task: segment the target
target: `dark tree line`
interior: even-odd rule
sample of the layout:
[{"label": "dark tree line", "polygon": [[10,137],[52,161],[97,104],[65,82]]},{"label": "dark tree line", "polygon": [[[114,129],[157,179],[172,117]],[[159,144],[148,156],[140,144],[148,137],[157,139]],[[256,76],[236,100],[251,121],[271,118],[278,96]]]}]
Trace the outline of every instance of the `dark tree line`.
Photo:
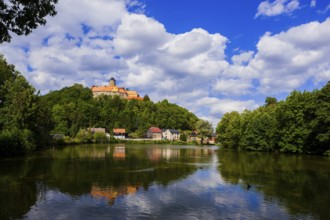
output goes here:
[{"label": "dark tree line", "polygon": [[14,66],[7,64],[6,60],[0,55],[0,135],[0,156],[15,154],[19,154],[34,150],[39,146],[42,146],[46,144],[49,138],[50,124],[49,120],[50,116],[46,106],[43,105],[40,99],[40,96],[33,87],[19,72],[15,71]]},{"label": "dark tree line", "polygon": [[296,153],[303,153],[330,154],[330,81],[320,90],[315,90],[311,92],[306,91],[302,92],[298,91],[294,91],[283,101],[277,102],[276,98],[267,97],[264,106],[252,111],[247,110],[240,114],[237,112],[226,113],[218,124],[217,130],[218,141],[225,147],[261,151],[274,151]]}]

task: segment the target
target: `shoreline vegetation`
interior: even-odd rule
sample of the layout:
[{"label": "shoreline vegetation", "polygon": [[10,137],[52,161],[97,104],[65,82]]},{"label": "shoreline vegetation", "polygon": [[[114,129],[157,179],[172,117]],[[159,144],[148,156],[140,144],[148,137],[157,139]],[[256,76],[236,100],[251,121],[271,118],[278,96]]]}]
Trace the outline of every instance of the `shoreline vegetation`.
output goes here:
[{"label": "shoreline vegetation", "polygon": [[254,110],[246,110],[240,113],[234,111],[224,114],[216,129],[218,141],[223,147],[243,150],[305,154],[316,154],[330,156],[330,80],[321,90],[307,91],[293,91],[285,100],[278,102],[276,98],[271,97],[267,97],[264,105]]},{"label": "shoreline vegetation", "polygon": [[88,141],[88,142],[70,138],[71,137],[65,137],[65,138],[58,140],[54,140],[51,145],[54,146],[78,145],[85,144],[156,144],[165,145],[163,144],[170,145],[194,145],[199,146],[216,145],[214,144],[208,144],[210,143],[201,144],[196,141],[191,141],[171,140],[157,140],[144,138],[142,139],[133,139],[129,138],[125,139],[116,139],[112,137],[110,139],[94,142],[96,141]]},{"label": "shoreline vegetation", "polygon": [[[130,140],[122,140],[126,143],[135,143],[134,139],[145,138],[147,129],[153,126],[163,128],[171,128],[179,130],[186,137],[178,141],[152,140],[138,141],[138,143],[189,144],[189,132],[195,131],[201,139],[212,136],[213,129],[210,123],[200,119],[186,109],[175,104],[169,103],[167,99],[154,103],[146,94],[143,101],[122,99],[118,96],[101,96],[94,99],[91,89],[79,84],[75,84],[57,91],[51,91],[45,95],[41,95],[13,66],[9,64],[0,53],[0,157],[22,155],[39,150],[46,149],[53,144],[117,143],[123,141],[112,138],[107,142],[105,134],[85,132],[90,128],[104,128],[109,134],[115,128],[125,128]],[[285,100],[278,102],[275,98],[267,97],[264,105],[253,111],[246,110],[242,113],[232,112],[224,114],[216,129],[218,141],[221,147],[253,151],[281,152],[285,153],[330,155],[330,82],[320,90],[308,92],[293,91]],[[63,134],[63,140],[54,141],[50,134]]]},{"label": "shoreline vegetation", "polygon": [[[166,99],[158,102],[153,102],[146,94],[142,100],[130,100],[124,99],[116,95],[100,95],[94,99],[91,89],[80,84],[75,84],[69,87],[65,87],[57,91],[50,91],[48,94],[42,95],[30,84],[22,74],[15,70],[14,66],[7,63],[4,57],[0,53],[0,157],[22,155],[47,148],[55,142],[62,143],[99,143],[106,142],[106,133],[95,133],[87,132],[92,128],[102,128],[106,132],[112,136],[112,131],[116,128],[124,128],[130,138],[142,138],[146,137],[147,130],[151,127],[156,127],[179,130],[183,134],[181,141],[186,141],[190,132],[196,131],[201,138],[211,137],[213,130],[212,126],[209,122],[201,120],[197,116],[186,109],[170,102]],[[58,140],[54,141],[53,135],[63,136],[63,140]],[[118,142],[112,138],[108,142]],[[160,141],[160,143],[172,143],[168,142]],[[153,141],[144,141],[148,143]]]}]

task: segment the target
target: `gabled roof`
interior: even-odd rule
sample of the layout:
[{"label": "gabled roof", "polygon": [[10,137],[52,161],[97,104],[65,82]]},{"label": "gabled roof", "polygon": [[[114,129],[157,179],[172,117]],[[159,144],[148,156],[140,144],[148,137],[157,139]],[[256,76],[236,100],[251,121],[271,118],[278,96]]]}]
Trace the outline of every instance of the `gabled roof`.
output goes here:
[{"label": "gabled roof", "polygon": [[149,132],[156,133],[162,133],[161,129],[160,129],[157,127],[152,127],[148,129]]},{"label": "gabled roof", "polygon": [[172,134],[176,134],[174,133],[178,134],[181,132],[175,129],[169,129]]},{"label": "gabled roof", "polygon": [[137,92],[132,90],[129,90],[125,92],[130,96],[138,96],[138,93]]},{"label": "gabled roof", "polygon": [[169,133],[176,134],[180,134],[180,131],[175,129],[162,129],[162,132],[166,132],[168,130],[171,132]]},{"label": "gabled roof", "polygon": [[115,133],[126,133],[126,129],[122,128],[114,128],[113,131]]},{"label": "gabled roof", "polygon": [[91,90],[93,91],[91,92],[120,92],[125,93],[125,89],[123,87],[111,86],[92,86]]}]

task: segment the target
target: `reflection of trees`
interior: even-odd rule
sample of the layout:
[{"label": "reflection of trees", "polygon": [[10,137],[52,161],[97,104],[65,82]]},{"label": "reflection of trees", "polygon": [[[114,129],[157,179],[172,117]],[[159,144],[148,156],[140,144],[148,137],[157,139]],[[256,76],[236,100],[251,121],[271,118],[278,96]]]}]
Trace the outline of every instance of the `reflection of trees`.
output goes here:
[{"label": "reflection of trees", "polygon": [[[196,149],[186,148],[188,149],[171,147],[167,148],[147,145],[130,147],[121,146],[97,145],[89,145],[85,146],[81,146],[57,148],[23,159],[16,159],[0,161],[0,219],[12,219],[21,218],[36,202],[38,197],[42,196],[42,193],[49,189],[54,188],[62,192],[77,195],[91,194],[93,196],[105,196],[111,204],[111,197],[124,196],[132,193],[141,188],[147,189],[153,184],[167,185],[175,181],[185,178],[197,170],[197,166],[190,165],[196,162],[198,163],[209,162],[211,158],[212,150],[197,148]],[[160,156],[158,160],[149,159],[151,148],[153,152],[160,152]]]},{"label": "reflection of trees", "polygon": [[[166,185],[173,181],[183,178],[195,171],[196,167],[181,163],[168,163],[167,158],[179,157],[180,153],[178,149],[166,150],[158,148],[144,148],[131,150],[126,149],[122,146],[100,147],[93,148],[79,147],[74,147],[56,151],[56,157],[61,158],[60,160],[53,160],[51,171],[45,180],[47,185],[58,188],[63,192],[67,192],[76,195],[88,193],[94,183],[103,188],[110,187],[119,188],[123,186],[137,185],[142,186],[147,189],[153,182]],[[121,156],[125,155],[125,160],[118,159],[119,154]],[[95,155],[104,155],[100,156],[95,157]],[[153,159],[157,156],[157,160]]]},{"label": "reflection of trees", "polygon": [[13,219],[22,218],[23,215],[28,212],[31,206],[34,205],[37,199],[36,192],[37,191],[35,182],[29,180],[29,162],[22,160],[14,161],[1,161],[0,164],[0,219]]},{"label": "reflection of trees", "polygon": [[244,184],[244,188],[248,183],[258,190],[263,192],[266,196],[274,197],[286,204],[290,212],[294,214],[307,212],[311,212],[322,219],[326,219],[330,215],[330,211],[325,204],[330,204],[330,175],[329,171],[330,167],[328,158],[301,156],[283,155],[249,152],[243,152],[221,149],[219,152],[219,159],[221,164],[219,170],[225,182],[233,184]]}]

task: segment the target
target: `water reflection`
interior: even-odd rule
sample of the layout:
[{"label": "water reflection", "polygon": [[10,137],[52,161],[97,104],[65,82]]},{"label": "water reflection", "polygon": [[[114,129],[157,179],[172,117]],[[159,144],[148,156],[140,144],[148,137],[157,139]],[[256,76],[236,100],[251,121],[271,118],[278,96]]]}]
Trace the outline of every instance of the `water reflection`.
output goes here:
[{"label": "water reflection", "polygon": [[[115,146],[114,148],[113,157],[119,159],[124,159],[126,155],[125,148],[125,146]],[[110,154],[110,147],[108,147],[109,151]]]},{"label": "water reflection", "polygon": [[330,215],[330,211],[327,207],[330,202],[330,162],[329,158],[312,156],[276,154],[272,154],[253,152],[241,152],[223,149],[219,152],[219,159],[221,164],[218,168],[224,181],[230,184],[238,184],[243,188],[256,190],[264,194],[266,200],[276,199],[277,202],[285,207],[290,214],[295,215],[299,215],[304,214],[313,216],[317,219],[327,219]]},{"label": "water reflection", "polygon": [[131,194],[135,194],[137,191],[138,188],[139,187],[130,185],[131,186],[122,186],[115,188],[110,186],[106,187],[101,187],[96,184],[97,185],[93,185],[91,189],[91,194],[94,198],[99,199],[106,199],[109,205],[113,205],[116,198],[121,196],[125,196]]},{"label": "water reflection", "polygon": [[323,219],[330,215],[325,206],[330,203],[329,186],[329,161],[322,161],[318,158],[283,156],[268,154],[260,154],[228,151],[224,149],[195,147],[191,146],[123,145],[86,145],[51,150],[29,158],[0,160],[0,219],[107,219],[111,218],[120,219],[152,218],[157,219],[217,219],[221,218],[234,219]]}]

